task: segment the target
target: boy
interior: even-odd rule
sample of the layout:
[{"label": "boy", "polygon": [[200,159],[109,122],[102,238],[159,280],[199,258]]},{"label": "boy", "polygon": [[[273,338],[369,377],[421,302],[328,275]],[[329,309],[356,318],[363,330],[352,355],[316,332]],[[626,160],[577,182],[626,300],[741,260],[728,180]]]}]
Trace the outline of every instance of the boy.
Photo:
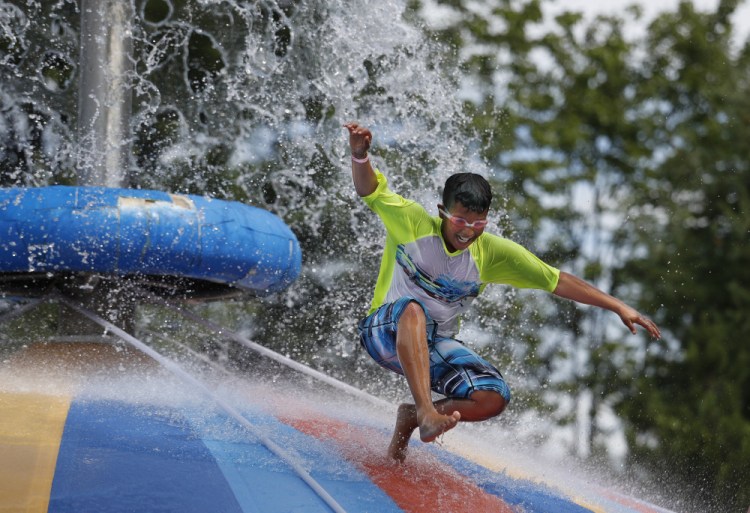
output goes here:
[{"label": "boy", "polygon": [[[635,324],[641,325],[655,338],[661,336],[658,327],[634,309],[575,276],[547,265],[521,246],[506,239],[484,232],[492,195],[489,184],[480,175],[460,173],[447,178],[442,203],[438,205],[438,217],[430,216],[423,207],[390,191],[384,176],[371,167],[368,152],[373,137],[369,130],[355,123],[347,123],[352,156],[352,176],[356,192],[383,221],[387,234],[384,252],[370,313],[358,325],[362,345],[379,365],[405,376],[415,403],[399,405],[394,433],[388,449],[389,456],[399,461],[404,461],[410,436],[418,427],[421,440],[429,443],[461,421],[480,421],[499,415],[510,401],[510,391],[499,371],[456,339],[459,317],[488,283],[501,283],[523,288],[542,289],[564,298],[610,310],[618,315],[631,332],[636,333]],[[432,403],[431,390],[446,397]]]}]

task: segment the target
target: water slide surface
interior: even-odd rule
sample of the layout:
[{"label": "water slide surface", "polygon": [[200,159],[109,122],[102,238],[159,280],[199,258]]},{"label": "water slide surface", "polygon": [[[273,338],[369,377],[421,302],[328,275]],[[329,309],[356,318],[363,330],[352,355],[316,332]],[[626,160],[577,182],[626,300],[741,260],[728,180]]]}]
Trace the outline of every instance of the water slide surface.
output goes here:
[{"label": "water slide surface", "polygon": [[[389,437],[391,412],[372,413],[373,407],[339,395],[321,394],[299,382],[278,380],[273,384],[254,384],[243,378],[206,374],[199,377],[216,395],[240,412],[251,428],[239,424],[208,396],[184,383],[148,357],[123,345],[104,343],[47,342],[20,348],[0,364],[0,511],[46,512],[120,511],[241,512],[339,511],[360,512],[402,512],[449,511],[453,512],[580,513],[586,512],[653,513],[667,510],[592,485],[572,492],[540,478],[511,471],[503,461],[486,462],[486,456],[413,441],[406,464],[394,464],[383,453]],[[299,475],[300,468],[324,491],[324,497]]]}]

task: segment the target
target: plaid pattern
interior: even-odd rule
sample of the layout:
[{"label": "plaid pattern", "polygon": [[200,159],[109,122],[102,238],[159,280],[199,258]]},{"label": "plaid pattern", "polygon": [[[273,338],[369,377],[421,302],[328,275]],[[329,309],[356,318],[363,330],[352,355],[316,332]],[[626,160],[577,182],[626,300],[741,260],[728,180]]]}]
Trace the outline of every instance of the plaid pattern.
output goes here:
[{"label": "plaid pattern", "polygon": [[396,333],[399,320],[406,306],[411,302],[415,302],[423,308],[427,320],[426,331],[430,360],[431,387],[433,391],[450,398],[468,398],[474,390],[492,390],[503,396],[506,402],[510,401],[510,389],[497,369],[457,339],[437,336],[437,326],[420,301],[413,298],[403,297],[394,302],[384,304],[370,315],[360,321],[358,325],[361,344],[372,358],[381,366],[403,376],[403,372],[396,351]]}]

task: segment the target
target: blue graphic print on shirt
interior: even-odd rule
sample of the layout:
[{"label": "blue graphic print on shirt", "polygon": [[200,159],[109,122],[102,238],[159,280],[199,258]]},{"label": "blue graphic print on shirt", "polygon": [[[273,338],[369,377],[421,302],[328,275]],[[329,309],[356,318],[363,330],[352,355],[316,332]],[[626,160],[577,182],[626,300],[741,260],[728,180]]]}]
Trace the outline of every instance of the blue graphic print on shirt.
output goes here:
[{"label": "blue graphic print on shirt", "polygon": [[437,278],[433,278],[416,264],[405,250],[404,244],[397,245],[396,258],[397,262],[407,275],[411,281],[418,285],[422,289],[431,297],[447,303],[453,303],[458,302],[468,297],[478,297],[480,290],[480,284],[475,282],[467,281],[458,281],[444,274],[439,275]]}]

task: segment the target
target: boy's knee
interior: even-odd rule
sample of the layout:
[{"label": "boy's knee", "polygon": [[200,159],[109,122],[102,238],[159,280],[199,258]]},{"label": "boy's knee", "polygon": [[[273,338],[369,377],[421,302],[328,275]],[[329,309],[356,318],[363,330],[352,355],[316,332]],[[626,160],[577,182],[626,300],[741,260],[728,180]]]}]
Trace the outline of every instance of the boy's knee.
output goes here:
[{"label": "boy's knee", "polygon": [[500,415],[505,409],[507,405],[507,402],[503,396],[498,392],[486,390],[477,390],[471,395],[471,399],[477,403],[481,411],[482,416],[487,419]]},{"label": "boy's knee", "polygon": [[426,321],[425,313],[421,305],[414,301],[410,301],[404,308],[399,320],[399,326],[403,323],[419,323],[424,324]]}]

